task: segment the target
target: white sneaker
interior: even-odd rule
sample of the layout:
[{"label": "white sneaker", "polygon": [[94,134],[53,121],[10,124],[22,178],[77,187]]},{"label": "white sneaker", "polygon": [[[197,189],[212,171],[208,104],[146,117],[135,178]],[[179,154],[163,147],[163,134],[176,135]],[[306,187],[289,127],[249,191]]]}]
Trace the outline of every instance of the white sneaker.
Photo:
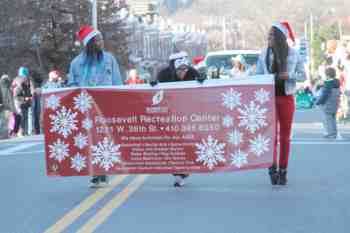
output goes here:
[{"label": "white sneaker", "polygon": [[101,187],[99,182],[96,183],[90,182],[89,188],[95,189],[96,187],[96,189]]},{"label": "white sneaker", "polygon": [[184,178],[183,178],[180,176],[175,176],[174,188],[175,187],[181,187],[185,185],[185,183]]},{"label": "white sneaker", "polygon": [[337,140],[342,140],[343,138],[341,134],[339,132],[336,137]]}]

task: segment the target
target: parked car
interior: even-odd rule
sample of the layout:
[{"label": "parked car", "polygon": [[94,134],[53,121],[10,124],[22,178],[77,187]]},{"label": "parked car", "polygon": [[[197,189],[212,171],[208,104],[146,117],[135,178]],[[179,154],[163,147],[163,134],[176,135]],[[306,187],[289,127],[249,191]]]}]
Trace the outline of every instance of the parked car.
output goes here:
[{"label": "parked car", "polygon": [[207,72],[212,74],[214,69],[217,75],[220,76],[216,78],[226,78],[229,76],[229,72],[233,67],[232,63],[232,59],[239,55],[243,57],[245,61],[247,70],[256,65],[258,59],[261,51],[255,50],[225,50],[221,51],[210,52],[206,55],[204,61],[198,64],[197,67],[203,69],[204,66]]}]

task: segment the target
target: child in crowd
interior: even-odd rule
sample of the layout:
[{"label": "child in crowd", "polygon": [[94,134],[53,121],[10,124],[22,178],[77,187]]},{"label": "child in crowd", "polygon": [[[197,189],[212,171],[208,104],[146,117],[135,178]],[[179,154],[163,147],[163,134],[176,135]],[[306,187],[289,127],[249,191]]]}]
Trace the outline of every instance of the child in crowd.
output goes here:
[{"label": "child in crowd", "polygon": [[339,106],[340,90],[340,83],[338,79],[336,79],[336,70],[332,67],[328,67],[325,71],[326,79],[323,85],[320,90],[320,94],[317,98],[315,104],[320,106],[322,110],[323,114],[324,121],[323,122],[326,133],[323,137],[331,139],[336,139],[338,134],[337,128],[336,115]]}]

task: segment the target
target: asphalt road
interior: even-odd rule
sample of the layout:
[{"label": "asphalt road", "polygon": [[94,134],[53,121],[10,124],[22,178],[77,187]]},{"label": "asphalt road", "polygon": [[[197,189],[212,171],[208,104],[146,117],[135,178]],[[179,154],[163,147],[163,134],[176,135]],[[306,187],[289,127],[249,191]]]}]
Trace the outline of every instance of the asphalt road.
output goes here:
[{"label": "asphalt road", "polygon": [[192,175],[183,189],[172,188],[173,177],[169,175],[143,175],[113,176],[109,186],[98,190],[88,188],[89,177],[52,178],[45,175],[44,144],[42,136],[29,137],[17,139],[0,141],[0,172],[1,176],[0,221],[0,233],[74,232],[123,233],[333,233],[350,233],[350,171],[350,123],[339,126],[343,139],[329,141],[322,139],[323,130],[320,123],[319,112],[313,111],[297,111],[293,131],[292,152],[289,168],[289,184],[285,187],[272,187],[269,183],[266,169],[231,173],[203,174]]}]

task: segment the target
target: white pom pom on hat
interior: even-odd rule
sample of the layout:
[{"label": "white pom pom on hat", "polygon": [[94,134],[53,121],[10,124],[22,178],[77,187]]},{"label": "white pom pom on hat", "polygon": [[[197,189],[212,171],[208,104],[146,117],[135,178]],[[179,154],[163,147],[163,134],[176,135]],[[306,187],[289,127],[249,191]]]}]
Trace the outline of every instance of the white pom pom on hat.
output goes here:
[{"label": "white pom pom on hat", "polygon": [[169,60],[174,60],[186,57],[188,57],[188,55],[185,51],[181,51],[181,52],[171,54],[169,57]]},{"label": "white pom pom on hat", "polygon": [[169,58],[170,61],[174,61],[174,65],[175,69],[179,68],[179,67],[184,65],[188,66],[190,63],[188,58],[188,54],[184,51],[180,51],[182,52],[175,53],[170,55]]}]

